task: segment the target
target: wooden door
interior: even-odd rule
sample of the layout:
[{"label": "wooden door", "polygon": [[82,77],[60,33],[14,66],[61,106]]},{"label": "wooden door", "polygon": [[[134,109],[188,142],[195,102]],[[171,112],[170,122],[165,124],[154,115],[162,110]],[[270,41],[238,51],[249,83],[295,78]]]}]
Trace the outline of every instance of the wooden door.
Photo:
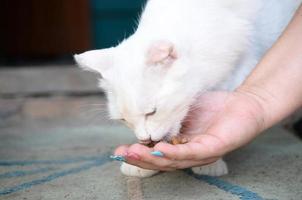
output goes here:
[{"label": "wooden door", "polygon": [[86,50],[91,47],[91,40],[90,15],[89,0],[1,0],[0,7],[0,17],[1,22],[0,26],[1,30],[0,33],[1,35],[0,40],[1,54],[5,56],[14,58],[23,57],[55,56],[66,55]]}]

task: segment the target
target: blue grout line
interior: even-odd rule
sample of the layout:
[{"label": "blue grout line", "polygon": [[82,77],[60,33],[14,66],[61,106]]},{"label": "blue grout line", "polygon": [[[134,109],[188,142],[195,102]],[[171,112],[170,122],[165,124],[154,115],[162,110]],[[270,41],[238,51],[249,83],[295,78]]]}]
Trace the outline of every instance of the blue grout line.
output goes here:
[{"label": "blue grout line", "polygon": [[42,168],[31,170],[21,170],[9,172],[1,174],[0,175],[0,179],[10,178],[19,177],[30,175],[32,175],[40,173],[44,173],[49,171],[53,169],[54,168],[47,168]]},{"label": "blue grout line", "polygon": [[21,161],[6,161],[0,160],[0,166],[23,166],[39,164],[68,164],[80,162],[86,161],[90,161],[95,160],[100,158],[96,156],[93,157],[80,157],[72,159],[53,160],[33,160],[25,161],[27,160]]},{"label": "blue grout line", "polygon": [[93,162],[83,165],[82,165],[79,167],[73,168],[66,170],[65,170],[51,174],[49,176],[38,179],[28,182],[23,183],[12,187],[1,190],[0,191],[0,196],[1,196],[13,193],[19,191],[27,189],[32,187],[36,185],[43,184],[51,181],[55,179],[69,175],[78,173],[89,169],[93,167],[100,166],[104,164],[109,160],[109,156],[105,155],[107,156],[100,157],[97,159],[91,161]]},{"label": "blue grout line", "polygon": [[209,185],[213,185],[220,189],[224,191],[232,194],[237,196],[242,200],[265,200],[257,194],[244,188],[230,183],[220,179],[216,177],[209,176],[203,175],[199,175],[195,174],[190,170],[185,170],[186,173],[193,177],[197,179],[205,182],[209,184]]}]

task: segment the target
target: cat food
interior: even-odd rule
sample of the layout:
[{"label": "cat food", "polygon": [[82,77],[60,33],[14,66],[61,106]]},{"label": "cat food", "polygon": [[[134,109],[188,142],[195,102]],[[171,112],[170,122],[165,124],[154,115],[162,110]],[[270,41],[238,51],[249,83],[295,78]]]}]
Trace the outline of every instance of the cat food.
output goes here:
[{"label": "cat food", "polygon": [[170,142],[171,144],[175,145],[179,144],[183,144],[188,143],[188,139],[180,136],[176,136],[172,137],[172,138]]},{"label": "cat food", "polygon": [[[179,144],[183,144],[188,143],[188,139],[181,136],[174,136],[174,138],[173,136],[169,142],[171,144],[175,145]],[[154,142],[153,141],[150,143],[146,145],[149,147],[153,147],[159,142]]]}]

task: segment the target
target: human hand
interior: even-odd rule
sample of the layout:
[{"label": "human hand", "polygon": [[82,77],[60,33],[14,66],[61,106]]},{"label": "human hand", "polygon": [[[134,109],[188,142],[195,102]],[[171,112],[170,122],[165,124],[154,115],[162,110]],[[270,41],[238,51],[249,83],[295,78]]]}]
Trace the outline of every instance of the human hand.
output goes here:
[{"label": "human hand", "polygon": [[[227,153],[239,147],[244,145],[253,139],[265,127],[263,103],[261,99],[251,93],[243,91],[237,91],[235,92],[211,92],[203,94],[196,102],[192,109],[184,121],[181,132],[182,136],[187,138],[189,142],[185,144],[172,145],[167,143],[161,142],[150,148],[140,144],[126,145],[121,146],[116,149],[115,155],[123,155],[128,163],[146,169],[166,171],[204,165],[214,162]],[[163,153],[164,157],[156,157],[150,153],[155,151],[159,151]]]}]

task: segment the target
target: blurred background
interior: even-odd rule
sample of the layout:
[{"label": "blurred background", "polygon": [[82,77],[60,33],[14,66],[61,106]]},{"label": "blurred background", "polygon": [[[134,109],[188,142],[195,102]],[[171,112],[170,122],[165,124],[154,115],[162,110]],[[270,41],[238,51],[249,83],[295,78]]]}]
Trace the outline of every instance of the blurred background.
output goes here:
[{"label": "blurred background", "polygon": [[42,0],[28,0],[24,1],[20,0],[1,0],[0,5],[0,18],[1,22],[0,41],[0,65],[5,66],[37,65],[54,63],[59,64],[72,63],[71,55],[77,52],[81,52],[89,49],[109,47],[116,44],[123,39],[131,34],[135,30],[136,22],[146,0]]},{"label": "blurred background", "polygon": [[[72,55],[92,49],[98,49],[110,47],[116,45],[135,31],[140,14],[147,0],[28,0],[0,0],[0,7],[0,118],[3,123],[16,116],[21,116],[22,120],[30,118],[39,119],[48,119],[67,118],[89,110],[89,105],[84,109],[79,107],[93,97],[103,97],[103,93],[97,87],[97,75],[81,71],[75,65]],[[293,126],[302,132],[302,121]],[[101,101],[96,98],[96,102]]]}]

